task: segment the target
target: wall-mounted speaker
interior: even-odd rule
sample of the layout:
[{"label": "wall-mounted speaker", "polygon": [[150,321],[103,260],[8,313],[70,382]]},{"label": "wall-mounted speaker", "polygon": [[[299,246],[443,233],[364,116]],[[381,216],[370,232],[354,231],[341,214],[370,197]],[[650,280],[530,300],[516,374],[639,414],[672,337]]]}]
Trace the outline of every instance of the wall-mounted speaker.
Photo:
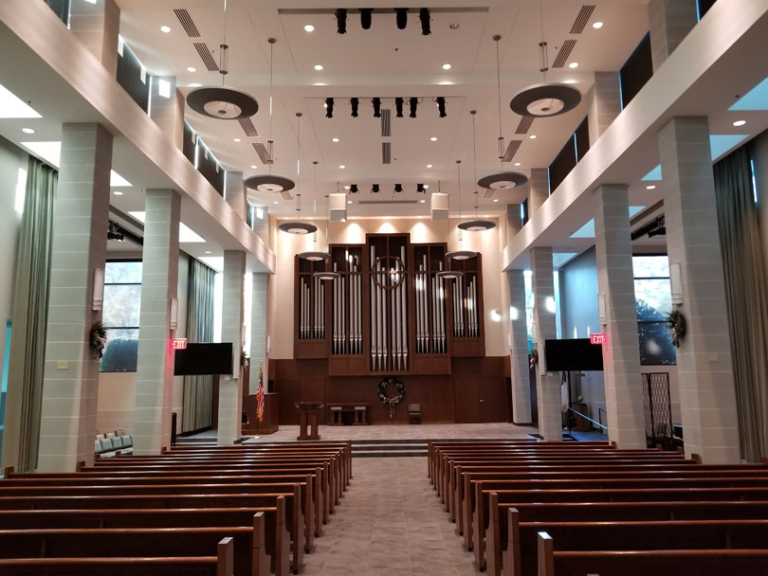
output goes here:
[{"label": "wall-mounted speaker", "polygon": [[346,194],[334,193],[329,195],[329,199],[330,205],[329,209],[330,219],[331,222],[346,222],[347,212],[347,198]]},{"label": "wall-mounted speaker", "polygon": [[444,222],[448,221],[449,213],[448,207],[449,195],[444,193],[432,193],[430,198],[431,220],[437,222]]}]

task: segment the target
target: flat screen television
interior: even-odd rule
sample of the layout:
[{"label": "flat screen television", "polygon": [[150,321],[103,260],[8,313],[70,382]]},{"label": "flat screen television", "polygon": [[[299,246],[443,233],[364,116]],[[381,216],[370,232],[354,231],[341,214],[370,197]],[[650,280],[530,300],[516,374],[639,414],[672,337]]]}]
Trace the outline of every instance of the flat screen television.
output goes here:
[{"label": "flat screen television", "polygon": [[174,375],[178,376],[193,375],[207,375],[232,374],[233,368],[233,362],[232,343],[188,343],[186,349],[176,350],[175,354]]},{"label": "flat screen television", "polygon": [[552,372],[561,371],[603,371],[603,361],[602,346],[591,343],[589,338],[584,339],[545,340],[545,354],[547,370]]}]

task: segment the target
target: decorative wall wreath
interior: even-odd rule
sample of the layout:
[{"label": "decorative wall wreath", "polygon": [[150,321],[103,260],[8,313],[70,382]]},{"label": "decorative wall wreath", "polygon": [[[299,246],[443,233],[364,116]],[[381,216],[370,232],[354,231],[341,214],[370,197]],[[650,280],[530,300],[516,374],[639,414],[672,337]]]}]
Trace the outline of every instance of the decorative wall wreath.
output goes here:
[{"label": "decorative wall wreath", "polygon": [[[389,406],[390,418],[393,418],[396,406],[405,398],[405,385],[398,377],[386,377],[378,384],[378,395],[381,402]],[[396,395],[391,397],[387,395],[387,389],[390,384],[394,385],[396,389]]]},{"label": "decorative wall wreath", "polygon": [[107,329],[101,321],[97,321],[91,327],[89,335],[89,346],[95,359],[101,359],[104,354],[104,350],[106,346],[107,338]]},{"label": "decorative wall wreath", "polygon": [[539,358],[537,349],[535,347],[531,352],[529,356],[529,366],[530,370],[534,370],[536,367],[538,363]]},{"label": "decorative wall wreath", "polygon": [[681,342],[686,333],[686,319],[680,311],[674,309],[667,317],[667,325],[670,331],[673,343],[676,348],[680,348]]}]

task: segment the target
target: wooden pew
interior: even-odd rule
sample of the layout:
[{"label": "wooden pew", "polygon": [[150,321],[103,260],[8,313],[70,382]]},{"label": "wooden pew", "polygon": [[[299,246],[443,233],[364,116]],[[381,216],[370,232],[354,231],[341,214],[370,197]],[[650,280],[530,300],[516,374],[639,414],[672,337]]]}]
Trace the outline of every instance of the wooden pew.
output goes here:
[{"label": "wooden pew", "polygon": [[103,576],[107,573],[111,576],[234,576],[234,545],[231,537],[226,537],[217,544],[217,556],[142,558],[67,558],[21,559],[0,559],[0,573],[4,576],[61,576],[66,575],[89,576]]},{"label": "wooden pew", "polygon": [[596,576],[696,576],[703,574],[736,574],[740,576],[765,576],[768,572],[768,549],[754,550],[681,550],[566,552],[555,551],[552,537],[543,531],[538,537],[538,576],[570,576],[576,574]]}]

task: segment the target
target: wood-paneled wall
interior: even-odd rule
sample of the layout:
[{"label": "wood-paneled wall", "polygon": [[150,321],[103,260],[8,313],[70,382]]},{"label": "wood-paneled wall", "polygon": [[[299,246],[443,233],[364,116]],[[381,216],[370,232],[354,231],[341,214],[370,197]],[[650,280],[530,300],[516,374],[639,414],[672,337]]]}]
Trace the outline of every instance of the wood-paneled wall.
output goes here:
[{"label": "wood-paneled wall", "polygon": [[328,360],[270,360],[270,368],[274,369],[274,392],[280,393],[280,424],[299,424],[295,403],[300,401],[325,403],[324,418],[327,418],[328,405],[334,403],[364,403],[369,405],[369,422],[375,424],[406,423],[408,419],[407,410],[408,404],[421,404],[423,423],[511,422],[511,408],[508,357],[487,357],[483,358],[453,358],[451,375],[400,376],[406,388],[406,398],[397,406],[394,417],[390,419],[388,407],[380,402],[378,395],[378,385],[382,378],[377,376],[328,376]]}]

